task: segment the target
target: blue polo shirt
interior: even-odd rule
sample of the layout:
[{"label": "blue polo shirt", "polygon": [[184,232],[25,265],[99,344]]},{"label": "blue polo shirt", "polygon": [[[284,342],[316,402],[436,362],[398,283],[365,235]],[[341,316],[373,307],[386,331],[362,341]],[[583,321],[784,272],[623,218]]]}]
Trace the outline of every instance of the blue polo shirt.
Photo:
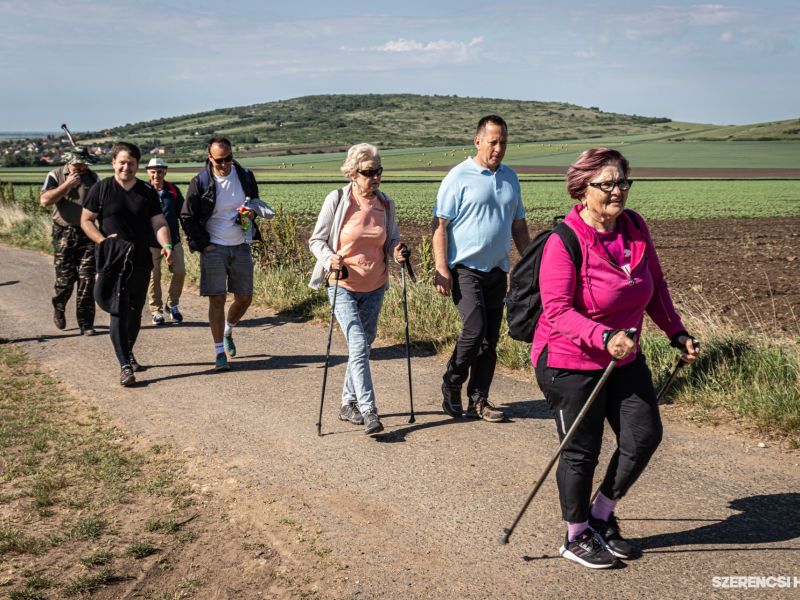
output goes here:
[{"label": "blue polo shirt", "polygon": [[525,217],[518,177],[512,169],[502,163],[495,173],[478,165],[472,158],[468,158],[449,172],[440,185],[433,211],[434,216],[448,220],[448,266],[452,267],[457,264],[486,272],[498,267],[507,273],[509,269],[509,253],[511,245],[511,226],[513,222]]}]

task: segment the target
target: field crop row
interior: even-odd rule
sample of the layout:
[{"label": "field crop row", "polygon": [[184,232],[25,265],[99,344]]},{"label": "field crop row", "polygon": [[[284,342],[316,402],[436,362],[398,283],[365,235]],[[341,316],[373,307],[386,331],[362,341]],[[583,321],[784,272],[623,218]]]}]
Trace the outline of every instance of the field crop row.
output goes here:
[{"label": "field crop row", "polygon": [[[770,181],[667,180],[663,181],[638,180],[631,191],[628,206],[640,212],[648,219],[708,219],[730,217],[800,217],[800,180]],[[275,207],[280,207],[296,215],[301,223],[310,223],[315,220],[325,196],[339,184],[288,184],[276,183],[260,185],[262,198]],[[564,181],[531,181],[521,183],[524,202],[530,223],[547,223],[554,215],[561,215],[568,211],[574,202],[567,197]],[[424,183],[387,183],[381,188],[397,202],[399,220],[404,223],[425,224],[430,222],[432,209],[438,188],[438,182]],[[14,188],[16,198],[27,205],[34,204],[38,194],[38,186],[18,186]],[[179,184],[179,188],[185,193],[187,185]]]}]

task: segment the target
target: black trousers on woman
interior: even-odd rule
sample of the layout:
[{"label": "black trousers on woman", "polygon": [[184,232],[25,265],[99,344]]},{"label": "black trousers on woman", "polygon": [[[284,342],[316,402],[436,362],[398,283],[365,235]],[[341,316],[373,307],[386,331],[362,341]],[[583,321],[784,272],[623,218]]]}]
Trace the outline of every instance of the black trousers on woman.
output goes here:
[{"label": "black trousers on woman", "polygon": [[121,367],[130,363],[130,358],[133,352],[133,348],[140,330],[142,313],[146,298],[151,272],[151,267],[134,267],[122,291],[120,298],[119,314],[110,316],[110,335],[115,352]]},{"label": "black trousers on woman", "polygon": [[[624,496],[642,473],[662,439],[663,429],[650,371],[643,355],[638,354],[633,362],[614,369],[568,445],[562,451],[556,474],[563,519],[575,523],[588,521],[593,477],[601,447],[605,419],[616,435],[617,447],[611,458],[600,490],[609,499],[618,500]],[[559,439],[562,440],[602,375],[603,370],[570,370],[547,367],[547,350],[545,347],[536,365],[537,381],[555,418]]]}]

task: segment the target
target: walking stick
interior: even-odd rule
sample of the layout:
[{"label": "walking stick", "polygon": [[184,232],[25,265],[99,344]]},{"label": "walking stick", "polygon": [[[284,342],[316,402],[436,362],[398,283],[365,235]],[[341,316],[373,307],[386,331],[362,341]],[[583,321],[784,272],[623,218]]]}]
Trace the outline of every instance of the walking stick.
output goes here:
[{"label": "walking stick", "polygon": [[407,364],[410,408],[410,415],[408,423],[415,423],[415,417],[413,401],[413,394],[410,355],[409,330],[406,283],[405,273],[407,269],[409,277],[414,284],[417,281],[409,260],[410,252],[406,246],[401,252],[404,259],[401,270],[401,275],[405,324],[405,345]]},{"label": "walking stick", "polygon": [[[687,364],[679,356],[679,358],[673,370],[659,391],[657,397],[657,404],[661,405],[666,403],[664,399],[667,392],[669,390],[681,368]],[[699,350],[700,341],[692,337],[692,341],[695,348]]]},{"label": "walking stick", "polygon": [[335,281],[331,312],[324,370],[320,402],[319,415],[316,425],[317,431],[317,435],[321,437],[321,426],[325,393],[327,378],[331,345],[336,301],[340,276],[340,270],[334,271]]},{"label": "walking stick", "polygon": [[[511,527],[504,529],[504,533],[500,541],[503,544],[508,544],[511,535],[532,501],[565,447],[569,443],[614,369],[618,360],[614,358],[605,369],[600,379],[593,390],[554,454],[551,458],[526,500],[523,506],[517,515]],[[637,331],[634,327],[625,331],[629,337],[633,337]]]}]

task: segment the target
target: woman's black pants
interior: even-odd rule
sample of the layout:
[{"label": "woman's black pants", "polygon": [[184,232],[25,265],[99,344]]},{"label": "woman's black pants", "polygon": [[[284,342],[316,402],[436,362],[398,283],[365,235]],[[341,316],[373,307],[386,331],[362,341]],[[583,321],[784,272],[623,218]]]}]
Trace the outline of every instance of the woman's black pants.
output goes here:
[{"label": "woman's black pants", "polygon": [[[643,356],[639,354],[632,363],[614,369],[570,442],[562,451],[556,474],[563,519],[575,523],[588,521],[593,477],[601,447],[605,419],[616,435],[617,447],[610,460],[600,491],[609,499],[618,500],[624,496],[642,473],[662,439],[663,430],[650,371]],[[547,349],[545,348],[536,365],[537,381],[555,418],[559,439],[562,440],[602,375],[603,370],[572,370],[547,367]]]}]

